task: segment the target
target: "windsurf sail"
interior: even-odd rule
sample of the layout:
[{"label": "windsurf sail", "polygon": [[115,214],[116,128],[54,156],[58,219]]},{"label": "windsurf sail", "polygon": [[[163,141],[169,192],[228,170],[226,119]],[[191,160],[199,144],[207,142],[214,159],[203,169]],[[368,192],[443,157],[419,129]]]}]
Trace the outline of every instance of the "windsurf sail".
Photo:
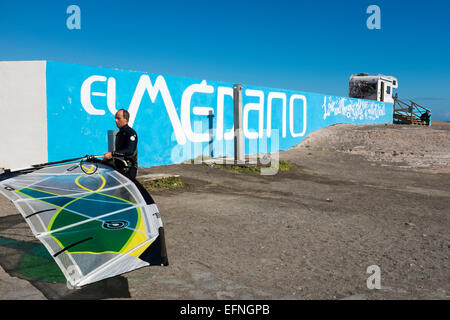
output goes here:
[{"label": "windsurf sail", "polygon": [[30,227],[35,237],[41,241],[57,263],[70,286],[79,287],[149,265],[168,265],[163,226],[159,211],[153,199],[143,186],[136,180],[125,176],[105,164],[86,161],[78,163],[69,163],[30,170],[7,173],[0,175],[0,192],[12,201]]}]

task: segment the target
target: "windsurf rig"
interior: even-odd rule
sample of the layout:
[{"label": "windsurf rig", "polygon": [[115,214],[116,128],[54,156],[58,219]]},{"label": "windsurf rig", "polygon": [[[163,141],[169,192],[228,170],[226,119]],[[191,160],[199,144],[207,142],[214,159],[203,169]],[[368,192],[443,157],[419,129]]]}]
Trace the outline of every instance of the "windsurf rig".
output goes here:
[{"label": "windsurf rig", "polygon": [[67,280],[68,287],[76,288],[143,267],[153,265],[168,265],[163,225],[158,208],[152,197],[137,180],[123,175],[113,168],[100,162],[94,155],[37,165],[15,170],[6,170],[0,177],[0,192],[14,203],[31,229],[35,237],[40,240],[52,256]]}]

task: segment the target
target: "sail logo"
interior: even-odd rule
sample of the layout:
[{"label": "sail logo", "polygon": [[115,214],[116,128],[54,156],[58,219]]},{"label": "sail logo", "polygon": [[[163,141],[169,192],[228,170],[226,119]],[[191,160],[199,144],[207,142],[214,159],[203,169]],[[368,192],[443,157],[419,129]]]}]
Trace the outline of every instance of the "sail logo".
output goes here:
[{"label": "sail logo", "polygon": [[[234,139],[234,126],[230,128],[224,128],[225,109],[225,101],[226,97],[233,99],[233,88],[219,85],[215,86],[208,84],[206,80],[186,86],[181,94],[180,115],[178,115],[172,96],[165,79],[162,75],[158,75],[153,83],[148,74],[144,74],[140,77],[130,101],[128,108],[130,115],[129,124],[132,128],[144,97],[146,94],[154,105],[158,95],[161,95],[165,109],[169,118],[178,144],[183,146],[187,141],[194,142],[210,142],[214,137],[217,141]],[[308,102],[306,96],[299,94],[288,94],[284,92],[267,92],[255,89],[244,89],[242,98],[253,100],[243,105],[243,134],[246,139],[262,139],[263,131],[267,130],[267,137],[270,138],[272,129],[272,114],[280,111],[277,106],[281,106],[282,120],[281,131],[283,139],[287,137],[288,131],[292,138],[302,137],[306,134],[307,126],[307,110]],[[106,114],[106,108],[113,116],[117,111],[116,105],[117,91],[117,83],[116,78],[99,75],[92,75],[85,79],[81,86],[80,98],[82,107],[88,114],[101,116]],[[192,126],[191,115],[209,117],[214,116],[216,120],[215,137],[208,132],[197,132]],[[212,101],[207,95],[216,94],[215,106],[208,105],[196,106],[192,104],[194,94],[206,95],[204,101]],[[105,97],[107,106],[94,106],[92,102],[92,96]],[[106,92],[92,91],[92,85],[97,82],[102,82],[106,84]],[[257,112],[257,128],[249,128],[250,111],[253,116]]]},{"label": "sail logo", "polygon": [[104,221],[102,226],[104,229],[113,230],[119,230],[125,228],[129,225],[129,222],[124,220],[116,220],[112,221]]}]

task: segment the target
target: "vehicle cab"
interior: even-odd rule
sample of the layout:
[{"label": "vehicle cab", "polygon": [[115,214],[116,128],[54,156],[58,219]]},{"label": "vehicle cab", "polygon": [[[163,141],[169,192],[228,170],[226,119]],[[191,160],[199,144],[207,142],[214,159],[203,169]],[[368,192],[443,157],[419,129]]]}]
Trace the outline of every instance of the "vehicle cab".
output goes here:
[{"label": "vehicle cab", "polygon": [[354,98],[373,100],[394,103],[394,98],[393,89],[398,88],[398,79],[392,76],[376,75],[370,75],[366,73],[361,73],[359,74],[353,75],[350,77],[349,88],[349,97]]}]

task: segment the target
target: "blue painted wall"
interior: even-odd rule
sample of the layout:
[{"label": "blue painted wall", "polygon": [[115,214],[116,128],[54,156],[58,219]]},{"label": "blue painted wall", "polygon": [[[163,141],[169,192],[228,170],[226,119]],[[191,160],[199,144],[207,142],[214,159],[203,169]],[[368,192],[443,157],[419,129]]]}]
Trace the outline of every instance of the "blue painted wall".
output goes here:
[{"label": "blue painted wall", "polygon": [[[140,166],[151,166],[182,162],[200,155],[211,156],[233,155],[233,103],[232,92],[233,84],[227,83],[97,67],[54,62],[47,62],[46,76],[47,88],[48,152],[49,161],[91,154],[102,154],[107,151],[107,130],[117,130],[114,120],[115,111],[121,108],[127,109],[131,113],[130,124],[138,133],[138,158]],[[243,105],[246,154],[289,149],[297,144],[312,131],[338,123],[370,124],[391,123],[393,104],[374,101],[324,95],[320,94],[250,86],[243,85]]]}]

